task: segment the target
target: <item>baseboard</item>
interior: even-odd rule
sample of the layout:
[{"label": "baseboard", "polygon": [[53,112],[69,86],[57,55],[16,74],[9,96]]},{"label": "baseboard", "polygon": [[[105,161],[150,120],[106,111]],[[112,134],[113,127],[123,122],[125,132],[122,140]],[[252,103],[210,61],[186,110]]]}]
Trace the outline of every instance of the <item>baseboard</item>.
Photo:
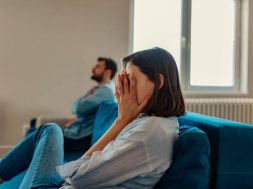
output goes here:
[{"label": "baseboard", "polygon": [[3,157],[7,152],[13,148],[13,145],[0,145],[0,157]]}]

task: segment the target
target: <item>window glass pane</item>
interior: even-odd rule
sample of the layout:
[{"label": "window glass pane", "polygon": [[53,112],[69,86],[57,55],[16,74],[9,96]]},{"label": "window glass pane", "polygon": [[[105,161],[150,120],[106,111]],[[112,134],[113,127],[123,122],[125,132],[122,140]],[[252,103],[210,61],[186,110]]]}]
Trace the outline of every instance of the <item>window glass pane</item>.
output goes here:
[{"label": "window glass pane", "polygon": [[190,81],[191,85],[198,86],[234,86],[234,43],[235,13],[235,2],[232,0],[192,0],[192,9],[191,42],[191,76]]},{"label": "window glass pane", "polygon": [[180,37],[181,15],[181,0],[134,0],[134,21],[133,44],[133,52],[149,48],[156,47],[161,47],[169,51],[174,57],[179,67],[180,57]]}]

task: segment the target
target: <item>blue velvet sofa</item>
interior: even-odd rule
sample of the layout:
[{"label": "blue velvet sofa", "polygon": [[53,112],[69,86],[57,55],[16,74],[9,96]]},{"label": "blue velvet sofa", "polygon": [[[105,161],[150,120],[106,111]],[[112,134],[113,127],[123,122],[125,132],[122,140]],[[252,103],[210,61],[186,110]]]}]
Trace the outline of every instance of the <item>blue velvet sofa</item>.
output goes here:
[{"label": "blue velvet sofa", "polygon": [[[179,118],[180,128],[179,137],[175,144],[173,156],[173,161],[170,167],[154,188],[157,189],[253,189],[253,125],[245,124],[189,112],[187,114]],[[117,116],[117,104],[111,101],[105,101],[100,104],[96,117],[93,133],[92,143],[94,143],[108,128]],[[0,185],[0,189],[17,189],[25,173],[25,171],[10,181]],[[76,159],[81,156],[82,152],[66,152],[65,157],[65,161],[70,161]]]}]

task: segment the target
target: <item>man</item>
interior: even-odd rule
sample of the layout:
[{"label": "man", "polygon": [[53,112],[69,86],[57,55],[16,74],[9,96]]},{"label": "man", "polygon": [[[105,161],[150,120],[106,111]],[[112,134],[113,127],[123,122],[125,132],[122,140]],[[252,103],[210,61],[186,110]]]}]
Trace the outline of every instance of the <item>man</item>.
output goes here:
[{"label": "man", "polygon": [[99,105],[102,101],[111,99],[116,100],[114,95],[115,91],[115,86],[112,80],[117,72],[117,65],[115,61],[110,58],[98,57],[96,65],[92,69],[92,74],[91,79],[97,82],[98,85],[92,88],[83,96],[79,98],[73,103],[72,108],[72,112],[76,117],[68,122],[63,130],[64,135],[65,139],[65,149],[70,150],[82,150],[84,147],[83,141],[85,140],[87,141],[86,137],[91,138],[92,130],[97,109]]},{"label": "man", "polygon": [[[115,91],[115,86],[112,80],[117,72],[117,65],[115,61],[110,58],[98,57],[96,65],[92,69],[92,74],[91,79],[97,82],[97,85],[89,90],[85,95],[79,98],[73,103],[72,108],[72,113],[76,116],[70,120],[64,125],[62,125],[62,121],[58,121],[52,120],[48,120],[45,122],[55,122],[59,124],[63,127],[64,141],[64,146],[65,150],[70,151],[76,150],[78,151],[82,150],[86,150],[90,147],[90,143],[87,144],[87,141],[91,141],[92,130],[95,119],[96,112],[100,103],[105,100],[110,100],[108,99],[116,100],[114,95]],[[31,121],[31,128],[35,121],[36,123],[36,118]],[[29,133],[35,129],[30,129]]]}]

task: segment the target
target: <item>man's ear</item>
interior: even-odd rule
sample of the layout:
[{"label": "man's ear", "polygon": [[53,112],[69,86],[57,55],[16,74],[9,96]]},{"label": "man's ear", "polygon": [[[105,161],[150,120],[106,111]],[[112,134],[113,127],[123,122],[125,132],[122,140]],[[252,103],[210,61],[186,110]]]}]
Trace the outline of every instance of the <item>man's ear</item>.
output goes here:
[{"label": "man's ear", "polygon": [[160,85],[159,86],[159,90],[163,87],[164,83],[164,76],[161,74],[159,74]]},{"label": "man's ear", "polygon": [[110,78],[112,73],[112,70],[108,69],[107,68],[104,72],[104,75],[109,78]]}]

